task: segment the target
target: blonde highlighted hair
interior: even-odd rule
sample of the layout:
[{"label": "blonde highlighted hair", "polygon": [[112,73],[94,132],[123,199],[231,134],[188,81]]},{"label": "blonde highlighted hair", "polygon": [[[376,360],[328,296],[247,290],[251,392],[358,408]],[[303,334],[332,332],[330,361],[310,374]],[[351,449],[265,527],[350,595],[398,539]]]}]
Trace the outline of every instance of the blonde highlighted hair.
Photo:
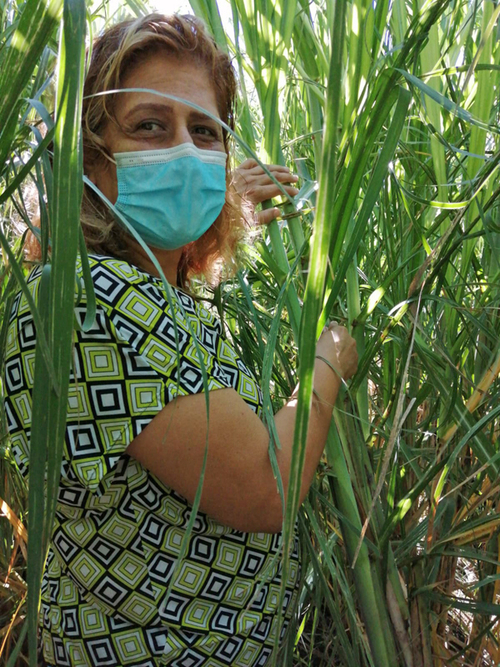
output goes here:
[{"label": "blonde highlighted hair", "polygon": [[[84,168],[103,166],[112,158],[102,137],[107,123],[114,122],[114,105],[118,95],[95,95],[103,92],[121,88],[124,74],[156,53],[165,53],[191,60],[205,68],[214,88],[220,117],[230,128],[234,129],[234,110],[237,86],[235,72],[227,55],[219,49],[200,21],[192,16],[152,14],[135,20],[124,21],[111,27],[95,40],[84,88],[82,127],[84,154]],[[229,184],[230,174],[226,171],[228,186],[225,205],[215,222],[202,237],[184,248],[178,271],[178,285],[186,286],[193,276],[203,275],[212,283],[221,263],[227,268],[233,266],[237,244],[244,234],[245,221],[240,202],[232,193]],[[82,206],[82,226],[89,251],[128,259],[130,238],[98,195],[85,185]],[[222,127],[225,150],[229,153],[230,134]]]}]

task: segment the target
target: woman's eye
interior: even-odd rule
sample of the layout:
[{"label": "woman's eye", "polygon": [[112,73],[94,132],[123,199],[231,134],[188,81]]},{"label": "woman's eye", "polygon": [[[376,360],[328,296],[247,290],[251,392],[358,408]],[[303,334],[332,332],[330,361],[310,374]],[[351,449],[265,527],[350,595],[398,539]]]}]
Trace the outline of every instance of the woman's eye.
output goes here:
[{"label": "woman's eye", "polygon": [[156,131],[161,130],[163,129],[162,125],[158,122],[151,120],[152,121],[148,120],[149,121],[144,121],[140,123],[137,127],[138,130],[152,131]]},{"label": "woman's eye", "polygon": [[217,138],[217,134],[214,129],[204,126],[198,126],[194,128],[194,132],[201,135],[205,136],[209,138]]}]

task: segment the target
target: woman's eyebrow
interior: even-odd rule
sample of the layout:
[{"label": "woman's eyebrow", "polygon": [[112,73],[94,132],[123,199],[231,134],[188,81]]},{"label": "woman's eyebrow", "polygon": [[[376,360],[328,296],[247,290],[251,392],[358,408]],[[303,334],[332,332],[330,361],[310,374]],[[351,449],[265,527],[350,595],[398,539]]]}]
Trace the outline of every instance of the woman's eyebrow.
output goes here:
[{"label": "woman's eyebrow", "polygon": [[192,119],[205,122],[210,122],[210,121],[216,124],[218,124],[215,120],[208,115],[204,113],[198,111],[194,109],[192,109],[190,114],[192,118]]},{"label": "woman's eyebrow", "polygon": [[147,111],[164,115],[173,113],[173,107],[168,104],[157,103],[151,102],[145,102],[134,105],[125,115],[122,121],[125,121],[132,116],[138,112],[143,111]]}]

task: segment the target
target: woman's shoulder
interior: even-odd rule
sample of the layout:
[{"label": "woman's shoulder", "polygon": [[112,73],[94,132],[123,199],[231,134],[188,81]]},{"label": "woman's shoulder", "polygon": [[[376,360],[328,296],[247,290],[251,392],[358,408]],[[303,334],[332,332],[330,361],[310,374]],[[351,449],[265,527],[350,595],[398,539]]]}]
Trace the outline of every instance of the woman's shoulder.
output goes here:
[{"label": "woman's shoulder", "polygon": [[[102,289],[109,292],[112,284],[118,285],[119,284],[138,285],[145,284],[153,280],[152,276],[135,265],[123,259],[110,256],[105,256],[90,254],[88,260],[90,271],[94,284]],[[83,273],[82,260],[78,256],[77,263],[77,273],[81,276]]]},{"label": "woman's shoulder", "polygon": [[[220,321],[209,304],[181,288],[165,283],[161,278],[154,276],[125,260],[107,256],[89,255],[89,267],[97,302],[107,309],[111,308],[115,311],[125,311],[144,321],[148,321],[160,314],[166,316],[175,311],[177,323],[186,326],[188,319],[197,334],[202,330],[211,330],[220,334],[221,329]],[[77,273],[82,284],[84,277],[80,259]]]}]

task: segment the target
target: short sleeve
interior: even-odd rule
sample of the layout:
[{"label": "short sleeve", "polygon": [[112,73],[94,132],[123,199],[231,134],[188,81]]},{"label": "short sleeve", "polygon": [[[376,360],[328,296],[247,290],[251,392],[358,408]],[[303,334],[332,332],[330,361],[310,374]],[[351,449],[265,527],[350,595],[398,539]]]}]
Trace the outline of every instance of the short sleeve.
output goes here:
[{"label": "short sleeve", "polygon": [[[66,486],[80,486],[91,492],[104,492],[127,446],[174,397],[232,386],[216,358],[196,335],[196,309],[192,299],[173,290],[172,309],[159,286],[150,277],[126,263],[111,259],[91,258],[91,270],[96,293],[97,307],[95,322],[87,333],[81,329],[86,313],[85,295],[74,310],[78,326],[74,333],[62,482]],[[29,439],[29,418],[23,422],[24,450]],[[20,409],[14,399],[9,402],[19,418]],[[28,392],[25,400],[31,400]]]}]

